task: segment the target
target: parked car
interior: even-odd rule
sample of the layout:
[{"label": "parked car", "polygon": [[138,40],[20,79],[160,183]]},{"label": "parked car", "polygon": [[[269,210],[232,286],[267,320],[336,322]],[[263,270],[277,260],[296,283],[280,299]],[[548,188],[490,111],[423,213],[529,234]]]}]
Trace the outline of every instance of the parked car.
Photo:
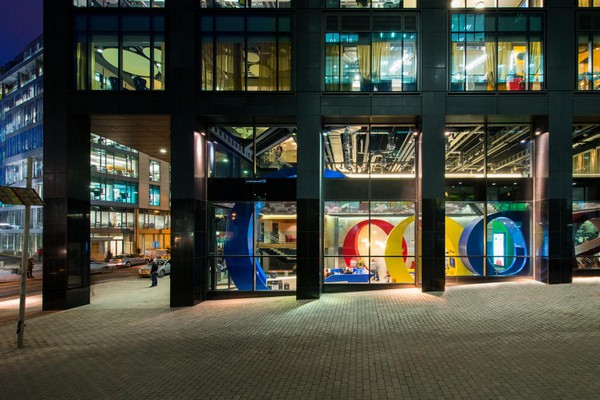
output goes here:
[{"label": "parked car", "polygon": [[146,263],[146,259],[142,255],[132,254],[122,254],[116,256],[109,261],[109,264],[113,264],[117,267],[129,267],[133,265],[138,265]]},{"label": "parked car", "polygon": [[[171,265],[169,259],[165,259],[161,260],[157,260],[158,267],[158,276],[163,278],[166,274],[170,274],[171,270]],[[150,263],[138,269],[138,273],[140,277],[151,277],[151,268],[152,264]]]},{"label": "parked car", "polygon": [[108,273],[113,271],[115,267],[115,266],[105,262],[91,261],[90,264],[90,274],[104,273]]}]

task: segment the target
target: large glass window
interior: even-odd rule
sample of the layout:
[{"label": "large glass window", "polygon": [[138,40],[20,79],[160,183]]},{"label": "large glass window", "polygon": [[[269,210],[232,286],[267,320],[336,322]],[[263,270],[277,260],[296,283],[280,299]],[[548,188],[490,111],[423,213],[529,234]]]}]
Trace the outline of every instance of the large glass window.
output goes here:
[{"label": "large glass window", "polygon": [[578,7],[583,8],[596,8],[600,7],[600,0],[578,0]]},{"label": "large glass window", "polygon": [[343,283],[373,284],[384,283],[414,283],[415,259],[415,245],[414,202],[402,201],[326,201],[324,205],[325,218],[324,251],[324,284]]},{"label": "large glass window", "polygon": [[478,9],[491,8],[525,8],[529,7],[534,8],[544,7],[544,0],[449,0],[451,8],[474,8]]},{"label": "large glass window", "polygon": [[578,67],[577,74],[577,90],[587,91],[592,90],[600,90],[600,25],[598,15],[590,13],[578,13],[577,17],[578,45],[577,63]]},{"label": "large glass window", "polygon": [[579,124],[574,126],[573,136],[573,242],[575,259],[574,268],[579,270],[600,269],[600,189],[597,178],[600,177],[600,124],[589,124]]},{"label": "large glass window", "polygon": [[75,87],[79,90],[165,90],[165,54],[164,17],[143,15],[112,16],[98,15],[91,16],[77,15],[74,22],[75,34],[74,52],[75,60]]},{"label": "large glass window", "polygon": [[200,0],[201,7],[204,8],[290,8],[291,6],[292,0]]},{"label": "large glass window", "polygon": [[[412,126],[375,126],[351,125],[349,126],[327,126],[323,132],[323,154],[326,172],[326,177],[341,177],[345,176],[358,178],[363,177],[380,178],[404,178],[413,179],[415,175],[415,143]],[[329,174],[334,171],[337,175]]]},{"label": "large glass window", "polygon": [[[328,31],[325,35],[325,91],[361,91],[372,92],[417,91],[417,17],[413,14],[392,14],[379,19],[373,17],[373,32],[347,32],[342,29],[336,32],[330,29],[341,20],[342,27],[350,16],[341,16],[331,15],[327,17]],[[365,29],[369,27],[369,16],[351,16],[358,19]]]},{"label": "large glass window", "polygon": [[292,127],[282,127],[222,126],[209,129],[208,159],[209,165],[209,176],[216,178],[244,178],[259,177],[290,178],[296,176],[295,168],[298,154],[296,135],[296,129]]},{"label": "large glass window", "polygon": [[105,7],[114,8],[118,7],[127,8],[164,8],[166,0],[73,0],[73,5],[76,7]]},{"label": "large glass window", "polygon": [[395,8],[417,8],[417,0],[326,0],[326,7],[329,8],[384,8],[388,9]]},{"label": "large glass window", "polygon": [[120,203],[136,204],[138,201],[138,187],[137,183],[120,181],[101,177],[92,176],[90,187],[90,199],[94,201],[121,202]]},{"label": "large glass window", "polygon": [[471,14],[451,14],[451,70],[450,91],[507,91],[540,90],[544,89],[543,30],[543,17],[538,14],[527,15],[523,14]]},{"label": "large glass window", "polygon": [[201,18],[202,40],[202,90],[211,91],[291,91],[291,61],[292,53],[290,16],[253,15],[251,16],[205,16]]},{"label": "large glass window", "polygon": [[531,128],[529,124],[506,125],[489,125],[482,124],[467,126],[448,126],[446,132],[446,224],[445,244],[446,248],[446,275],[451,276],[511,276],[531,274],[531,218],[532,202],[531,163],[532,141]]},{"label": "large glass window", "polygon": [[237,203],[211,203],[212,222],[209,249],[211,255],[210,264],[210,286],[212,290],[229,290],[258,291],[281,290],[292,291],[296,290],[296,241],[297,237],[296,214],[296,202],[239,202]]}]

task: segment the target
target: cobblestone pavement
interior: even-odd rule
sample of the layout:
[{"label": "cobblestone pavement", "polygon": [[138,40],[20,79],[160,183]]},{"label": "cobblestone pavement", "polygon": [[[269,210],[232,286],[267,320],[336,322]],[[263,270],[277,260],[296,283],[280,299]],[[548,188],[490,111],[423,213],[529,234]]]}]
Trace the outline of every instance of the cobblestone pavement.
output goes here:
[{"label": "cobblestone pavement", "polygon": [[600,391],[600,278],[577,279],[575,284],[549,286],[532,282],[453,286],[443,293],[424,294],[412,289],[323,295],[319,301],[297,301],[292,297],[209,301],[192,308],[168,309],[168,279],[160,280],[158,288],[147,288],[148,281],[136,280],[123,283],[126,294],[105,297],[117,290],[105,284],[96,285],[91,305],[28,319],[25,337],[26,349],[16,349],[14,325],[0,325],[0,398],[5,399],[576,399],[599,399]]}]

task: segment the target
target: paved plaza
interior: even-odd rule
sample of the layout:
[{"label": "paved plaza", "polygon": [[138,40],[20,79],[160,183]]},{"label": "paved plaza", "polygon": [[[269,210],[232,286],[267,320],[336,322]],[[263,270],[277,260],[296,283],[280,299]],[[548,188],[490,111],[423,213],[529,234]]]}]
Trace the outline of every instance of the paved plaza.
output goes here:
[{"label": "paved plaza", "polygon": [[148,280],[133,279],[94,285],[91,305],[63,312],[39,312],[39,299],[31,298],[33,316],[27,320],[24,349],[16,349],[15,324],[6,320],[0,324],[0,398],[5,399],[594,399],[600,398],[600,278],[576,279],[574,284],[549,286],[534,282],[469,285],[449,287],[445,293],[425,294],[413,289],[323,295],[319,301],[297,301],[292,297],[207,301],[193,308],[172,309],[168,307],[168,278],[163,278],[157,288],[148,288]]}]

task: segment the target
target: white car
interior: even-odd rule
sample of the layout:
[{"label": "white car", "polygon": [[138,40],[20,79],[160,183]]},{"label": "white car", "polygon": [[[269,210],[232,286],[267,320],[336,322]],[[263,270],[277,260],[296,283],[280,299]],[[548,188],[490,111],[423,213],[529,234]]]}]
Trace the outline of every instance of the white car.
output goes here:
[{"label": "white car", "polygon": [[[158,267],[158,276],[163,277],[171,272],[171,267],[170,260],[157,260]],[[152,265],[151,263],[142,267],[137,271],[140,277],[151,277],[151,269]]]},{"label": "white car", "polygon": [[105,262],[91,261],[90,264],[90,274],[104,273],[108,273],[113,271],[115,267],[115,266]]},{"label": "white car", "polygon": [[144,256],[133,254],[122,254],[116,256],[109,261],[109,263],[114,265],[117,267],[131,267],[132,265],[136,265],[145,264],[146,260]]}]

